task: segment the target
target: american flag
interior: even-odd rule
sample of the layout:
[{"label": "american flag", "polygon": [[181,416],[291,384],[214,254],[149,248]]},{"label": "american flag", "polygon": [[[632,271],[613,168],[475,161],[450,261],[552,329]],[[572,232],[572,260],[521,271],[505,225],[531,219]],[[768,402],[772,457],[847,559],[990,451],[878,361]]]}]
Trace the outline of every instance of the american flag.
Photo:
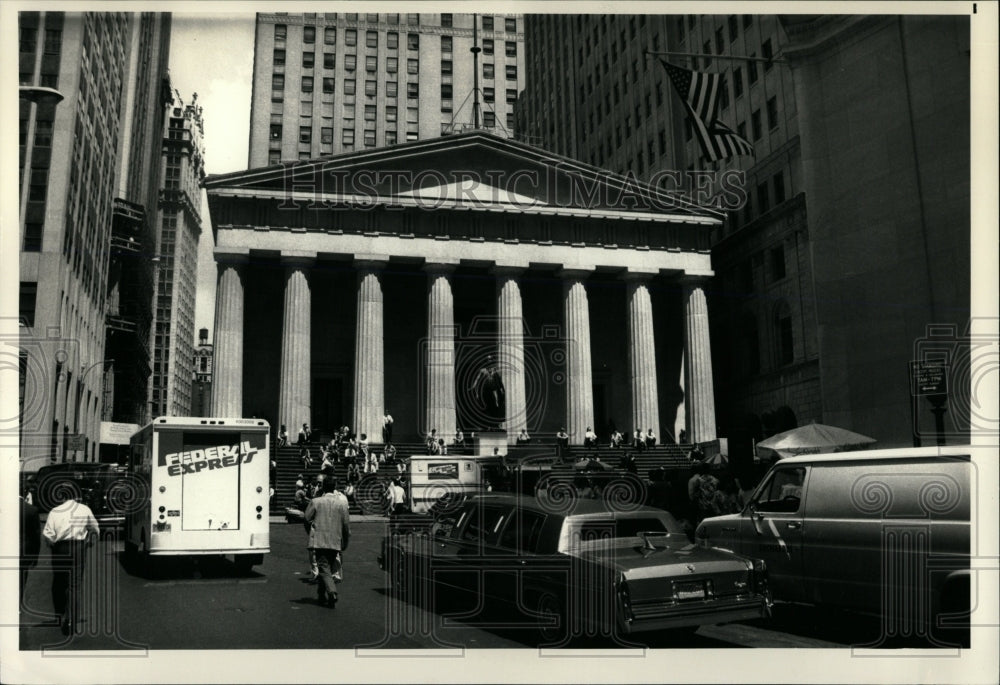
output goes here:
[{"label": "american flag", "polygon": [[698,72],[678,67],[661,59],[671,81],[684,102],[694,130],[705,155],[711,162],[734,155],[753,155],[753,146],[745,139],[717,119],[718,92],[721,79],[719,74]]}]

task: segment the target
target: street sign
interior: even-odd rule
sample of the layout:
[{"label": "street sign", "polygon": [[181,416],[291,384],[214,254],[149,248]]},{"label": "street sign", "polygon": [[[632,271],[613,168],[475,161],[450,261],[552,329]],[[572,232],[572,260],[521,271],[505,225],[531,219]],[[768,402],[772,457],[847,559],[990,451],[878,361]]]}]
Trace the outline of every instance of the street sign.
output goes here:
[{"label": "street sign", "polygon": [[948,365],[942,362],[911,361],[911,394],[915,396],[940,395],[947,395],[947,377]]},{"label": "street sign", "polygon": [[73,434],[66,437],[66,449],[70,451],[82,451],[86,449],[86,436],[82,434]]}]

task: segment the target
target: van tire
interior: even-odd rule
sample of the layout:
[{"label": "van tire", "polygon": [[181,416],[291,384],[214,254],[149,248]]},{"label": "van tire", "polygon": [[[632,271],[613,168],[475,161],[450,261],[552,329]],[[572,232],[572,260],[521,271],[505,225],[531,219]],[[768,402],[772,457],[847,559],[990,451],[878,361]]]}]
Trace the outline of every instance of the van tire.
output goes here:
[{"label": "van tire", "polygon": [[539,646],[546,647],[563,647],[569,644],[571,637],[568,627],[565,602],[550,591],[544,590],[537,593],[532,604],[534,611],[538,615],[535,620],[537,621],[535,631]]}]

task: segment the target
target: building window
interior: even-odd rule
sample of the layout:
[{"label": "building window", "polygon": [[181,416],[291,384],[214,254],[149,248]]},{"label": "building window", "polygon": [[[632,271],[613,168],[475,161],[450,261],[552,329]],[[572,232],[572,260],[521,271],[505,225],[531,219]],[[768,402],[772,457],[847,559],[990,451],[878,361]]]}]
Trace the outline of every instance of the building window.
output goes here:
[{"label": "building window", "polygon": [[506,77],[507,80],[517,80],[517,65],[508,65],[505,67]]},{"label": "building window", "polygon": [[487,111],[483,113],[484,117],[484,128],[495,128],[496,126],[495,113],[491,111]]},{"label": "building window", "polygon": [[345,57],[345,66],[344,64],[345,71],[352,72],[356,71],[357,59],[357,54],[346,54]]},{"label": "building window", "polygon": [[378,14],[376,13],[367,13],[366,16],[366,21],[369,23],[377,23],[378,21]]},{"label": "building window", "polygon": [[744,29],[748,29],[752,25],[753,19],[753,15],[743,15],[743,20],[742,24]]},{"label": "building window", "polygon": [[735,42],[738,36],[738,21],[736,15],[730,15],[728,18],[728,22],[729,38],[730,42]]},{"label": "building window", "polygon": [[397,142],[397,131],[385,131],[385,145],[395,145]]},{"label": "building window", "polygon": [[329,45],[336,45],[337,29],[334,27],[325,27],[324,30],[324,44]]},{"label": "building window", "polygon": [[335,59],[335,53],[324,53],[324,68],[329,70],[335,69],[336,60]]},{"label": "building window", "polygon": [[768,187],[766,181],[757,186],[757,202],[759,215],[767,212],[769,208]]},{"label": "building window", "polygon": [[453,111],[453,101],[450,97],[446,99],[442,94],[441,107],[441,112],[449,113]]},{"label": "building window", "polygon": [[453,89],[451,84],[441,84],[441,98],[450,100],[453,96]]},{"label": "building window", "polygon": [[441,13],[441,27],[453,27],[453,14],[447,14]]},{"label": "building window", "polygon": [[775,315],[775,330],[778,350],[777,351],[779,365],[786,365],[794,362],[794,343],[791,313],[787,304],[783,302],[778,306]]},{"label": "building window", "polygon": [[313,77],[309,76],[304,76],[302,78],[301,89],[303,93],[309,93],[313,91]]},{"label": "building window", "polygon": [[366,57],[366,72],[377,72],[377,56],[370,55]]},{"label": "building window", "polygon": [[273,62],[275,66],[281,66],[285,64],[286,53],[284,49],[275,49],[273,53]]},{"label": "building window", "polygon": [[366,147],[374,147],[376,143],[376,132],[373,130],[364,130],[364,143]]},{"label": "building window", "polygon": [[366,48],[378,48],[378,31],[366,31]]},{"label": "building window", "polygon": [[282,136],[282,124],[270,124],[270,140],[280,140]]},{"label": "building window", "polygon": [[19,301],[19,314],[20,324],[29,327],[34,327],[37,295],[37,282],[25,282],[20,282]]},{"label": "building window", "polygon": [[419,13],[408,13],[407,16],[407,24],[410,25],[415,26],[419,25]]},{"label": "building window", "polygon": [[772,130],[778,127],[778,117],[776,97],[772,97],[768,99],[766,106],[768,127]]},{"label": "building window", "polygon": [[738,98],[742,95],[744,90],[742,69],[741,67],[735,67],[733,70],[733,77],[734,97]]},{"label": "building window", "polygon": [[517,57],[517,43],[513,41],[505,41],[505,55],[508,57]]},{"label": "building window", "polygon": [[450,60],[441,60],[441,72],[442,76],[451,76],[453,73],[453,62]]},{"label": "building window", "polygon": [[48,168],[44,168],[32,167],[30,175],[30,183],[28,201],[46,201],[47,184]]},{"label": "building window", "polygon": [[784,202],[785,200],[785,191],[783,177],[783,173],[780,171],[775,174],[773,178],[774,198],[774,202],[776,206]]},{"label": "building window", "polygon": [[491,16],[482,16],[482,27],[483,31],[494,31],[494,18]]},{"label": "building window", "polygon": [[483,63],[483,78],[494,79],[494,63]]},{"label": "building window", "polygon": [[508,33],[516,33],[517,27],[515,18],[506,18],[505,21],[505,31]]},{"label": "building window", "polygon": [[484,39],[483,44],[483,55],[494,55],[494,39]]},{"label": "building window", "polygon": [[397,97],[398,93],[398,86],[396,81],[386,81],[386,95],[393,98]]},{"label": "building window", "polygon": [[307,144],[311,142],[311,127],[307,126],[300,126],[299,139],[299,143],[307,143]]},{"label": "building window", "polygon": [[397,122],[397,106],[387,106],[385,110],[385,118],[387,122]]},{"label": "building window", "polygon": [[772,64],[771,60],[773,56],[772,44],[770,39],[767,39],[762,45],[762,56],[768,61],[764,63],[765,72],[771,68]]},{"label": "building window", "polygon": [[406,140],[409,142],[416,141],[419,139],[419,135],[417,131],[406,131]]},{"label": "building window", "polygon": [[342,143],[345,145],[354,145],[355,133],[353,128],[345,128],[342,133]]},{"label": "building window", "polygon": [[315,26],[305,26],[303,29],[303,42],[307,44],[315,43]]},{"label": "building window", "polygon": [[365,80],[365,95],[369,97],[375,97],[377,94],[377,80]]},{"label": "building window", "polygon": [[25,223],[25,229],[22,249],[26,252],[37,252],[41,251],[42,243],[43,223]]},{"label": "building window", "polygon": [[409,82],[411,83],[407,83],[407,98],[419,98],[419,88],[417,83]]},{"label": "building window", "polygon": [[357,31],[354,29],[345,29],[345,44],[350,47],[353,47],[357,45]]},{"label": "building window", "polygon": [[51,147],[53,129],[53,122],[49,120],[37,119],[36,124],[34,143],[35,147]]},{"label": "building window", "polygon": [[514,127],[514,116],[511,112],[506,115],[506,124],[508,131],[513,131]]},{"label": "building window", "polygon": [[758,110],[754,110],[751,116],[751,122],[754,141],[761,139],[762,134],[762,129],[760,111]]},{"label": "building window", "polygon": [[716,29],[714,36],[715,38],[715,44],[716,52],[720,54],[723,52],[725,42],[724,39],[723,29],[720,27]]},{"label": "building window", "polygon": [[324,77],[322,80],[323,93],[327,94],[331,94],[335,92],[335,78]]},{"label": "building window", "polygon": [[[749,85],[753,85],[757,80],[757,63],[754,61],[749,61],[747,64]],[[755,53],[751,53],[750,57],[756,57]]]},{"label": "building window", "polygon": [[314,52],[302,52],[302,67],[310,69],[314,67]]},{"label": "building window", "polygon": [[284,74],[273,74],[272,79],[272,90],[280,91],[284,89]]},{"label": "building window", "polygon": [[514,104],[517,99],[517,89],[507,88],[506,91],[506,102],[509,104]]},{"label": "building window", "polygon": [[415,33],[407,33],[407,50],[419,50],[419,34]]},{"label": "building window", "polygon": [[332,144],[333,140],[333,127],[322,127],[321,130],[321,144]]},{"label": "building window", "polygon": [[387,48],[392,49],[398,49],[398,32],[387,32]]},{"label": "building window", "polygon": [[412,75],[419,74],[419,59],[407,59],[407,73]]},{"label": "building window", "polygon": [[737,132],[740,137],[746,140],[747,139],[746,122],[740,121],[737,127]]},{"label": "building window", "polygon": [[344,95],[355,95],[356,91],[356,81],[353,79],[345,79],[344,84]]},{"label": "building window", "polygon": [[453,40],[452,36],[441,36],[441,49],[442,53],[451,53],[453,50]]},{"label": "building window", "polygon": [[775,282],[785,278],[786,274],[785,258],[783,245],[779,245],[770,251],[771,273],[771,281]]},{"label": "building window", "polygon": [[492,87],[483,87],[484,101],[487,103],[493,103],[495,100],[495,89]]},{"label": "building window", "polygon": [[386,61],[387,73],[393,74],[398,72],[398,57],[388,57]]},{"label": "building window", "polygon": [[274,27],[274,40],[285,40],[287,35],[287,26],[283,24],[276,24]]}]

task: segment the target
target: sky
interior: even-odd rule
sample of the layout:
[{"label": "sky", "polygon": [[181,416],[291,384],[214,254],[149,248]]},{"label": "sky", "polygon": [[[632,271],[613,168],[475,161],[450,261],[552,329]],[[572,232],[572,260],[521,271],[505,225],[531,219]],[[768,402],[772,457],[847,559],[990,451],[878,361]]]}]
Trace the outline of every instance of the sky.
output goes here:
[{"label": "sky", "polygon": [[[206,174],[216,174],[247,169],[253,55],[254,14],[174,13],[172,19],[169,67],[172,86],[187,104],[196,92],[203,110]],[[211,341],[215,339],[213,330],[216,270],[212,256],[213,243],[210,219],[203,192],[202,210],[203,230],[199,246],[198,279],[195,316],[195,329],[209,328]]]}]

